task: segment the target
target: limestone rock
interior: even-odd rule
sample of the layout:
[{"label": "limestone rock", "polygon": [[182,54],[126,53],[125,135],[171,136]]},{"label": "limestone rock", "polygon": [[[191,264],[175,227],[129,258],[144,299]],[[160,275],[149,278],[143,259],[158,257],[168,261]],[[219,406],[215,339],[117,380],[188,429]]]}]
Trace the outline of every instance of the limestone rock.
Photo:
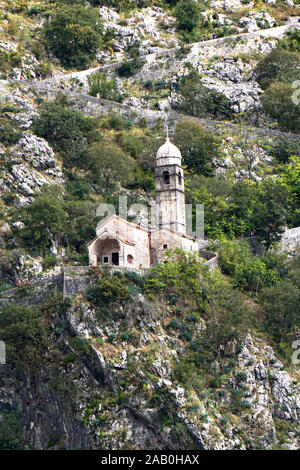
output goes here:
[{"label": "limestone rock", "polygon": [[286,229],[284,233],[283,234],[280,245],[280,249],[283,251],[287,250],[289,251],[293,251],[297,249],[300,245],[300,227],[290,229]]},{"label": "limestone rock", "polygon": [[13,150],[17,155],[19,155],[34,168],[39,171],[44,171],[48,169],[55,169],[56,165],[55,155],[52,149],[49,145],[45,139],[36,136],[28,133],[24,133],[17,145]]},{"label": "limestone rock", "polygon": [[109,8],[105,6],[102,6],[99,10],[99,15],[102,19],[104,21],[112,21],[116,22],[118,21],[120,17],[118,13],[113,8]]}]

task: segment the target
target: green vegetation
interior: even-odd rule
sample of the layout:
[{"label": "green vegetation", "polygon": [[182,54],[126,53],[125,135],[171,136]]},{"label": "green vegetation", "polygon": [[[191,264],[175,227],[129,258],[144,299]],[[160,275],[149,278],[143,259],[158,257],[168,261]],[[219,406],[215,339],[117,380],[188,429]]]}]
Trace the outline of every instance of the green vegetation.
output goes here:
[{"label": "green vegetation", "polygon": [[221,119],[231,119],[233,116],[228,99],[221,93],[215,90],[209,89],[202,85],[201,81],[201,75],[193,69],[189,74],[183,77],[178,84],[178,91],[183,97],[183,102],[178,105],[178,108],[186,114],[197,117],[207,117]]},{"label": "green vegetation", "polygon": [[277,121],[280,127],[284,131],[291,131],[297,134],[300,130],[300,116],[299,105],[293,101],[293,95],[296,89],[289,83],[273,82],[265,92],[263,96],[263,104],[265,112]]},{"label": "green vegetation", "polygon": [[296,258],[288,263],[287,269],[281,277],[280,282],[273,286],[268,287],[262,290],[259,297],[259,300],[265,312],[264,323],[265,330],[266,330],[275,343],[280,353],[284,356],[286,360],[290,361],[291,353],[291,342],[294,340],[300,320],[299,304],[300,300],[300,285],[299,281],[300,267],[300,254]]},{"label": "green vegetation", "polygon": [[101,98],[115,101],[120,102],[122,101],[122,97],[118,91],[115,81],[113,79],[109,79],[106,74],[99,72],[91,74],[88,78],[89,88],[89,92],[91,96],[97,96],[98,94]]},{"label": "green vegetation", "polygon": [[213,172],[211,164],[213,158],[217,157],[219,152],[219,141],[212,133],[207,131],[197,122],[190,120],[182,120],[176,127],[176,131],[174,136],[174,140],[176,144],[181,150],[184,162],[189,168],[199,174],[206,176],[212,176]]},{"label": "green vegetation", "polygon": [[[6,342],[8,366],[12,366],[17,387],[27,384],[39,395],[39,379],[47,377],[45,391],[56,405],[56,394],[71,417],[77,415],[79,399],[85,414],[83,424],[97,434],[99,448],[112,446],[112,437],[127,448],[131,445],[125,426],[119,430],[111,425],[124,407],[142,414],[139,403],[146,405],[157,432],[168,431],[168,447],[179,442],[182,449],[193,449],[197,446],[186,426],[177,420],[179,411],[206,432],[210,446],[229,430],[240,447],[259,448],[261,444],[253,415],[256,404],[248,383],[248,369],[254,360],[241,369],[236,359],[249,332],[260,354],[254,359],[264,361],[263,349],[270,344],[285,365],[291,366],[291,344],[299,335],[299,256],[274,251],[285,227],[300,226],[300,178],[299,145],[288,139],[244,138],[245,128],[229,131],[227,126],[218,125],[214,131],[207,131],[197,120],[186,119],[175,125],[169,115],[172,139],[182,152],[187,203],[205,205],[205,236],[210,239],[210,250],[218,251],[221,271],[209,271],[199,256],[178,250],[167,252],[165,262],[151,268],[144,276],[132,271],[111,273],[107,270],[90,269],[88,293],[61,302],[60,295],[53,295],[40,307],[32,307],[10,304],[0,307],[0,339]],[[11,230],[1,232],[0,293],[13,287],[15,276],[23,273],[17,262],[21,255],[30,254],[41,262],[45,271],[62,264],[88,265],[86,242],[95,238],[96,208],[101,202],[117,205],[119,196],[126,195],[129,203],[149,203],[154,197],[155,152],[165,138],[160,121],[153,128],[137,113],[125,118],[113,111],[90,119],[74,108],[81,106],[60,94],[53,102],[38,96],[39,113],[29,131],[49,141],[63,170],[64,184],[45,186],[24,206],[15,184],[7,188],[0,198],[0,225],[7,220]],[[0,69],[4,71],[12,67],[21,67],[24,50],[33,52],[39,61],[38,69],[45,78],[59,61],[48,62],[49,51],[66,67],[83,68],[94,62],[97,49],[113,47],[113,33],[103,33],[97,9],[104,4],[121,12],[119,25],[126,25],[128,12],[143,6],[153,6],[153,1],[71,0],[36,2],[15,0],[0,17],[6,20],[4,37],[22,38],[23,47],[9,53],[0,52]],[[285,130],[299,132],[299,111],[291,104],[292,82],[298,79],[299,32],[295,31],[279,42],[277,49],[263,58],[250,54],[237,56],[250,66],[258,58],[256,72],[262,88],[264,111]],[[193,116],[217,119],[238,119],[231,112],[228,100],[221,94],[206,88],[201,83],[202,76],[186,61],[189,74],[179,80],[177,92],[183,97],[178,109]],[[170,75],[155,81],[121,80],[126,93],[119,94],[118,79],[98,71],[89,77],[89,95],[120,102],[127,95],[147,100],[151,109],[157,109],[159,101],[168,98],[171,89]],[[201,1],[168,0],[154,3],[175,16],[181,40],[187,42],[233,33],[234,27],[217,25],[218,13],[212,13],[212,20],[204,20]],[[15,114],[22,111],[14,103],[1,105],[0,130],[1,154],[0,181],[21,160],[13,148],[24,133]],[[0,407],[0,449],[24,449],[22,423],[27,419],[16,409],[3,402]],[[133,78],[144,65],[137,46],[127,49],[128,59],[116,70],[120,77]],[[182,407],[162,379],[161,370],[167,370],[176,388],[179,384],[185,388]],[[275,417],[278,444],[285,445],[293,424]],[[16,301],[28,302],[36,293],[33,286],[25,283],[17,292]],[[60,447],[62,439],[56,429],[50,429],[46,447]],[[240,239],[254,236],[259,249],[255,250]],[[43,28],[31,30],[34,17],[46,20]],[[17,18],[21,14],[28,22],[22,34]],[[190,47],[185,44],[175,54],[182,59]],[[95,349],[104,357],[105,368],[98,366]],[[89,340],[75,332],[80,331],[89,331]],[[285,405],[274,403],[274,416],[278,405],[283,412]],[[30,257],[21,269],[31,268]],[[273,439],[262,430],[260,438]],[[272,373],[265,379],[272,388]],[[56,257],[51,252],[54,245],[59,248]],[[73,400],[81,383],[80,398]],[[168,30],[160,24],[162,35]],[[25,223],[25,229],[14,222]]]},{"label": "green vegetation", "polygon": [[90,287],[87,293],[87,299],[92,302],[97,306],[106,308],[121,305],[129,300],[130,296],[127,284],[125,275],[121,272],[117,272],[112,276],[107,272],[103,272],[100,273],[95,286]]},{"label": "green vegetation", "polygon": [[[29,206],[24,208],[22,212],[22,217],[26,226],[20,235],[24,246],[31,250],[35,253],[41,251],[47,254],[51,244],[51,240],[55,239],[60,245],[67,247],[72,251],[81,253],[85,253],[86,240],[91,239],[94,234],[94,230],[93,219],[95,225],[95,205],[90,201],[80,201],[68,198],[68,195],[63,196],[59,188],[54,187],[43,189],[33,203]],[[51,255],[45,259],[44,264],[48,268],[54,265],[55,261]]]},{"label": "green vegetation", "polygon": [[96,9],[88,8],[79,4],[75,6],[65,4],[51,17],[45,26],[45,37],[50,48],[61,61],[63,65],[70,67],[87,67],[95,57],[96,52],[100,48],[102,41],[102,26]]},{"label": "green vegetation", "polygon": [[268,153],[276,159],[279,163],[286,164],[291,162],[291,157],[295,156],[300,155],[300,145],[297,143],[284,138],[276,141],[272,144],[270,148],[267,149]]},{"label": "green vegetation", "polygon": [[300,74],[298,67],[300,58],[300,53],[296,46],[300,40],[297,33],[294,35],[288,35],[289,40],[281,42],[278,47],[262,58],[259,62],[255,70],[258,81],[265,92],[262,99],[264,110],[270,117],[277,121],[280,127],[284,131],[291,131],[297,133],[300,129],[300,113],[296,95],[297,91],[293,85],[295,81],[299,80]]},{"label": "green vegetation", "polygon": [[124,184],[130,182],[133,178],[134,161],[121,150],[117,145],[112,143],[108,144],[96,143],[91,147],[90,154],[90,162],[91,180],[104,190],[104,192],[108,192],[114,189],[117,182]]},{"label": "green vegetation", "polygon": [[267,89],[274,81],[285,82],[289,83],[300,77],[296,67],[299,63],[299,54],[296,52],[289,52],[281,48],[276,48],[260,60],[255,70],[259,84],[263,89]]},{"label": "green vegetation", "polygon": [[278,241],[288,220],[288,216],[296,217],[298,212],[297,206],[293,194],[289,197],[282,181],[274,183],[270,179],[263,182],[254,182],[247,180],[232,184],[218,177],[208,178],[197,175],[191,175],[187,180],[186,191],[188,203],[203,203],[205,208],[205,216],[204,227],[207,238],[219,239],[223,237],[232,238],[254,234],[260,238],[267,248]]},{"label": "green vegetation", "polygon": [[45,358],[45,354],[48,347],[48,327],[43,317],[42,311],[36,307],[24,307],[13,304],[8,304],[5,306],[0,306],[0,339],[6,343],[6,349],[7,363],[14,366],[15,371],[34,371],[38,369],[40,364]]},{"label": "green vegetation", "polygon": [[22,450],[21,439],[21,434],[22,426],[20,418],[21,418],[21,413],[17,409],[12,407],[9,403],[4,403],[0,408],[0,450]]},{"label": "green vegetation", "polygon": [[177,22],[177,26],[179,30],[191,32],[198,26],[201,17],[201,13],[200,6],[198,1],[188,0],[180,0],[176,5],[175,11],[175,15]]},{"label": "green vegetation", "polygon": [[46,138],[55,151],[61,152],[65,166],[84,168],[87,166],[87,154],[89,141],[96,140],[93,131],[96,126],[96,119],[85,117],[78,111],[71,108],[70,104],[65,95],[61,94],[52,102],[47,102],[41,106],[40,114],[33,124],[33,130],[38,136]]},{"label": "green vegetation", "polygon": [[240,289],[256,293],[264,287],[278,283],[280,278],[278,270],[273,268],[268,268],[268,262],[269,258],[266,259],[251,255],[250,250],[247,244],[227,241],[221,245],[219,252],[220,265],[224,273],[231,275],[235,285]]},{"label": "green vegetation", "polygon": [[1,110],[3,114],[0,118],[0,142],[5,145],[12,145],[17,143],[20,138],[21,138],[23,133],[18,129],[15,128],[12,124],[8,117],[6,117],[4,113],[6,112],[5,108]]}]

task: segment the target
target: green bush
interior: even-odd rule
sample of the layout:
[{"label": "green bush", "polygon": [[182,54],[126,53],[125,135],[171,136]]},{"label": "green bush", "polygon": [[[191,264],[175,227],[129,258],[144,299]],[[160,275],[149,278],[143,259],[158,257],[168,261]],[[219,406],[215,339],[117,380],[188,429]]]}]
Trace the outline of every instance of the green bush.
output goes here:
[{"label": "green bush", "polygon": [[199,4],[198,1],[190,0],[180,0],[177,4],[174,12],[177,22],[177,29],[190,32],[198,26],[201,18],[202,5]]},{"label": "green bush", "polygon": [[122,101],[122,97],[118,91],[115,81],[111,79],[105,74],[101,72],[97,72],[88,76],[88,80],[89,88],[89,94],[92,96],[96,96],[99,94],[101,98],[110,100],[120,102]]},{"label": "green bush", "polygon": [[236,269],[239,264],[247,261],[250,257],[250,250],[249,246],[245,243],[238,242],[234,241],[233,242],[229,241],[224,241],[220,246],[218,251],[219,255],[219,262],[222,270],[225,274],[229,275],[233,275]]},{"label": "green bush", "polygon": [[145,277],[142,275],[134,271],[126,271],[125,274],[125,279],[126,277],[129,281],[134,283],[138,285],[139,286],[143,286],[145,281]]},{"label": "green bush", "polygon": [[115,144],[108,141],[108,142],[95,143],[91,148],[89,154],[89,161],[90,181],[97,186],[101,192],[108,192],[116,188],[117,183],[122,183],[124,186],[132,181],[135,164],[134,160],[127,155]]},{"label": "green bush", "polygon": [[265,258],[259,258],[251,255],[249,246],[243,243],[233,242],[226,241],[222,243],[219,249],[219,261],[223,272],[231,276],[236,286],[243,290],[257,293],[259,291],[264,287],[278,283],[280,279],[280,272],[275,268],[282,267],[278,260],[271,260],[270,256],[266,255]]},{"label": "green bush", "polygon": [[102,34],[103,30],[97,10],[78,4],[75,9],[73,5],[64,5],[50,17],[44,28],[45,37],[50,48],[61,61],[63,65],[71,67],[87,67],[95,57],[97,51],[100,47],[102,43]]},{"label": "green bush", "polygon": [[13,145],[17,143],[22,137],[23,133],[19,130],[14,128],[10,123],[9,121],[4,118],[0,118],[0,142],[4,144],[5,145]]},{"label": "green bush", "polygon": [[0,292],[4,292],[5,291],[13,288],[14,286],[4,281],[0,281]]},{"label": "green bush", "polygon": [[[277,285],[264,288],[260,293],[259,300],[263,308],[265,313],[263,325],[265,329],[275,342],[279,351],[286,357],[285,350],[285,344],[290,345],[294,339],[300,320],[300,314],[298,306],[300,301],[300,267],[299,269],[300,260],[299,253],[296,258],[289,264],[288,269],[283,278]],[[291,350],[288,358],[291,360]]]},{"label": "green bush", "polygon": [[45,138],[55,150],[61,153],[65,166],[72,167],[86,168],[88,165],[88,145],[89,141],[94,139],[93,131],[95,130],[97,121],[93,118],[83,116],[79,111],[72,109],[68,100],[63,94],[59,94],[54,101],[47,102],[40,107],[40,116],[34,120],[32,128],[34,133],[41,137]]},{"label": "green bush", "polygon": [[32,204],[23,209],[23,217],[22,219],[25,225],[25,228],[20,235],[23,241],[26,246],[36,250],[37,249],[44,251],[50,247],[51,241],[55,236],[61,243],[61,236],[67,220],[67,214],[64,209],[62,200],[58,198],[55,194],[44,192],[36,198]]},{"label": "green bush", "polygon": [[39,369],[41,364],[45,359],[48,346],[48,328],[42,312],[38,307],[25,307],[13,304],[8,304],[5,306],[0,306],[0,339],[6,343],[6,349],[7,363],[14,366],[15,371],[22,371],[26,370],[32,372]]},{"label": "green bush", "polygon": [[87,299],[92,302],[99,307],[107,307],[120,304],[125,303],[130,299],[130,295],[126,281],[122,272],[120,276],[112,276],[108,273],[102,273],[95,285],[90,287],[87,292]]},{"label": "green bush", "polygon": [[280,129],[283,131],[289,132],[290,131],[296,133],[300,132],[300,108],[298,104],[292,100],[295,90],[291,83],[287,83],[275,81],[268,88],[264,93],[262,98],[263,108],[265,113],[278,122]]},{"label": "green bush", "polygon": [[268,147],[268,153],[272,156],[280,163],[287,163],[289,162],[291,157],[295,155],[300,155],[300,145],[296,142],[294,142],[285,138],[282,138],[274,142],[269,149]]},{"label": "green bush", "polygon": [[213,172],[211,164],[214,157],[217,157],[219,150],[220,141],[210,132],[205,130],[201,124],[192,120],[185,119],[177,124],[174,139],[176,144],[181,150],[184,162],[191,169],[200,174],[207,176],[211,176]]},{"label": "green bush", "polygon": [[72,338],[70,342],[71,347],[77,352],[80,353],[90,354],[90,343],[86,338],[79,336],[75,336],[77,337]]},{"label": "green bush", "polygon": [[178,105],[179,109],[185,113],[197,117],[209,117],[221,119],[232,119],[233,116],[228,99],[221,93],[215,90],[211,90],[202,85],[201,81],[201,75],[196,70],[192,70],[189,74],[183,77],[178,84],[178,91],[184,98],[183,102]]},{"label": "green bush", "polygon": [[137,74],[139,70],[141,70],[145,63],[144,59],[139,58],[135,58],[133,59],[128,61],[121,64],[117,70],[118,75],[121,77],[129,77],[133,76]]},{"label": "green bush", "polygon": [[237,266],[233,278],[236,286],[244,290],[251,291],[256,293],[262,289],[263,287],[279,283],[279,275],[273,270],[267,269],[266,265],[259,258],[253,258],[248,260],[244,263]]},{"label": "green bush", "polygon": [[257,76],[257,80],[262,88],[265,90],[275,81],[284,82],[288,82],[290,83],[298,78],[299,80],[299,72],[296,67],[299,63],[300,53],[288,52],[281,48],[277,48],[273,50],[259,61],[256,67],[255,72]]},{"label": "green bush", "polygon": [[21,439],[21,433],[22,429],[21,418],[21,413],[18,409],[13,407],[9,403],[5,403],[0,405],[0,450],[22,450]]},{"label": "green bush", "polygon": [[300,34],[299,30],[294,30],[292,31],[288,31],[284,39],[280,40],[278,43],[278,47],[285,49],[292,52],[300,52]]},{"label": "green bush", "polygon": [[55,255],[51,254],[47,255],[43,258],[43,263],[42,263],[44,271],[45,270],[52,268],[56,265],[57,259]]}]

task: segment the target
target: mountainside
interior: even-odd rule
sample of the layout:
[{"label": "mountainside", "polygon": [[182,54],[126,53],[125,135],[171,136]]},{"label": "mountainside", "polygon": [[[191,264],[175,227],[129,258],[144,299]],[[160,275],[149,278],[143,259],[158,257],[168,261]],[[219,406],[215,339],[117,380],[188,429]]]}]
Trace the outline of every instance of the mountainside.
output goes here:
[{"label": "mountainside", "polygon": [[[292,0],[249,1],[227,0],[55,1],[1,0],[0,5],[0,427],[0,449],[298,449],[300,436],[299,351],[300,337],[299,231],[300,223],[300,116],[299,99],[300,61],[299,2]],[[89,267],[87,244],[96,236],[98,204],[113,204],[118,215],[119,197],[127,197],[128,219],[142,225],[155,200],[155,154],[168,135],[182,153],[186,204],[204,204],[205,255],[186,253],[181,250],[166,250],[165,262],[144,271]]]},{"label": "mountainside", "polygon": [[[2,375],[0,393],[4,419],[1,424],[1,442],[16,446],[29,446],[37,449],[58,448],[139,449],[252,449],[297,448],[299,444],[299,388],[296,380],[287,373],[262,334],[251,336],[247,317],[253,315],[245,300],[215,274],[200,270],[191,259],[188,263],[181,261],[182,274],[169,277],[173,268],[171,263],[167,269],[160,268],[148,278],[143,278],[134,273],[113,276],[95,271],[90,273],[89,302],[82,296],[61,302],[58,294],[49,299],[40,309],[7,306],[3,311],[0,330],[2,338],[6,327],[15,332],[9,350],[13,365],[1,366]],[[7,322],[18,317],[18,331],[14,323],[10,328]],[[217,321],[209,317],[212,312],[219,317]],[[36,292],[29,292],[27,296],[36,298]],[[199,278],[189,276],[198,272]],[[186,291],[192,294],[187,301]],[[25,337],[25,346],[19,355]],[[100,291],[107,294],[99,298]],[[165,279],[164,286],[159,279]]]}]

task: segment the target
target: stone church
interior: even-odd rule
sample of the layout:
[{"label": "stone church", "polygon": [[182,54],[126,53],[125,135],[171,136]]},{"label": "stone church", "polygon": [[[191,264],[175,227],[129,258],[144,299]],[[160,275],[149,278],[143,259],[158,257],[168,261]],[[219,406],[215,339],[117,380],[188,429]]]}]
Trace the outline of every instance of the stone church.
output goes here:
[{"label": "stone church", "polygon": [[156,199],[156,222],[155,227],[151,227],[135,224],[115,215],[104,221],[97,229],[97,237],[88,245],[89,257],[89,264],[93,266],[119,266],[134,269],[148,268],[163,260],[165,250],[170,249],[180,248],[186,251],[199,251],[198,241],[186,234],[186,224],[184,178],[181,151],[166,138],[166,142],[157,150],[155,173]]}]

